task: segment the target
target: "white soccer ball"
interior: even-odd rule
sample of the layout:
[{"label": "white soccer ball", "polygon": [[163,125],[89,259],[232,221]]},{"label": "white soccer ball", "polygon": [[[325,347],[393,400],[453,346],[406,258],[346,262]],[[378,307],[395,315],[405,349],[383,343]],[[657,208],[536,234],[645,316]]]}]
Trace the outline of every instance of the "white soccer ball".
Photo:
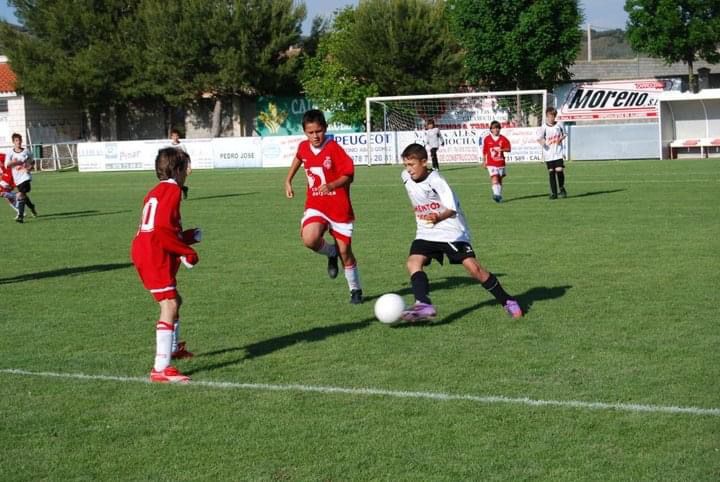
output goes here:
[{"label": "white soccer ball", "polygon": [[387,324],[394,324],[399,320],[402,313],[406,307],[403,298],[397,294],[393,293],[388,293],[379,297],[375,303],[374,308],[374,312],[377,319],[381,322]]}]

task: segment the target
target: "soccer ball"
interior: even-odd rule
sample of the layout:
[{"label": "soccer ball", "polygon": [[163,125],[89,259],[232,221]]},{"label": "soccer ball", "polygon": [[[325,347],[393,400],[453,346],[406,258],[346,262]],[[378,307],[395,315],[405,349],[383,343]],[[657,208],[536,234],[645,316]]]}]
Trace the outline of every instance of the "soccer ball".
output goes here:
[{"label": "soccer ball", "polygon": [[387,324],[394,324],[399,320],[402,313],[405,309],[405,304],[403,298],[397,294],[393,293],[388,293],[379,297],[375,303],[374,308],[374,312],[377,319],[381,322]]}]

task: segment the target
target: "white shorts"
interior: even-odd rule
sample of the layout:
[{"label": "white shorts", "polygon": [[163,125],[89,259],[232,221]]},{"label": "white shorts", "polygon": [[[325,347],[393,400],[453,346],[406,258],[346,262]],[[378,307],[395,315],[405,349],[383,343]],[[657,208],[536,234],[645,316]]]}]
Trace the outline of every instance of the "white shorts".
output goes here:
[{"label": "white shorts", "polygon": [[303,217],[301,221],[301,229],[307,224],[311,222],[321,222],[328,226],[331,234],[334,237],[340,238],[347,243],[351,243],[353,228],[354,227],[352,222],[348,223],[343,223],[332,221],[323,213],[314,209],[306,209]]},{"label": "white shorts", "polygon": [[504,177],[506,176],[505,167],[487,166],[487,171],[488,169],[489,176],[497,176]]}]

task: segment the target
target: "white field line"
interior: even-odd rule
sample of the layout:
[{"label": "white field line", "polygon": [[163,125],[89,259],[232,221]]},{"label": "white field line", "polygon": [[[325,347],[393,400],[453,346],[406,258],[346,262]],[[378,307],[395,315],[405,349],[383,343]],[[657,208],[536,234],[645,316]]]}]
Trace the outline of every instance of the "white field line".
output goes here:
[{"label": "white field line", "polygon": [[[549,400],[539,400],[527,398],[516,398],[501,396],[487,396],[465,395],[431,392],[400,391],[370,388],[349,388],[292,384],[278,385],[274,384],[203,381],[194,380],[187,385],[223,389],[232,389],[266,391],[308,392],[326,394],[335,394],[424,399],[443,401],[463,401],[484,404],[512,404],[539,407],[554,407],[593,410],[679,414],[685,414],[699,416],[720,416],[720,408],[707,408],[596,402]],[[0,373],[24,376],[85,380],[113,381],[127,383],[150,383],[148,378],[129,377],[105,375],[91,375],[79,373],[36,372],[18,369],[0,369]]]}]

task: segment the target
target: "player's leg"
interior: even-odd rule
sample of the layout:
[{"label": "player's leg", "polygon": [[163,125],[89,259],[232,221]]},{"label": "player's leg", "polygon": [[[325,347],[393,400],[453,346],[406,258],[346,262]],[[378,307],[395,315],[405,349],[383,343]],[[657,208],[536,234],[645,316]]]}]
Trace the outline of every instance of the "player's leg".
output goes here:
[{"label": "player's leg", "polygon": [[555,169],[555,173],[557,178],[559,191],[559,197],[563,198],[567,198],[567,193],[564,186],[565,186],[564,164],[561,159],[558,164],[559,164]]},{"label": "player's leg", "polygon": [[549,181],[551,193],[550,195],[550,199],[557,199],[557,184],[554,167],[552,161],[550,162],[546,162],[548,169]]},{"label": "player's leg", "polygon": [[431,158],[433,169],[438,170],[439,170],[439,165],[437,155],[438,148],[431,148]]},{"label": "player's leg", "polygon": [[492,189],[493,194],[492,199],[499,204],[502,200],[502,182],[500,174],[496,174],[491,177]]},{"label": "player's leg", "polygon": [[182,374],[174,367],[170,364],[172,355],[173,322],[177,318],[178,308],[178,301],[176,297],[175,289],[162,292],[153,293],[160,306],[160,316],[156,326],[156,354],[153,368],[150,375],[150,380],[154,382],[168,383],[173,382],[188,382],[190,378]]},{"label": "player's leg", "polygon": [[301,237],[304,245],[315,252],[328,258],[328,263],[327,270],[329,277],[333,279],[337,277],[338,273],[338,251],[336,245],[328,243],[325,239],[324,235],[328,228],[328,222],[321,217],[304,219],[301,233]]},{"label": "player's leg", "polygon": [[411,286],[415,300],[415,304],[403,312],[401,316],[403,320],[412,322],[430,319],[436,316],[437,312],[430,298],[430,285],[428,277],[423,268],[430,263],[431,259],[430,257],[419,252],[423,250],[423,242],[416,240],[411,247],[411,252],[407,260],[406,265],[410,278]]},{"label": "player's leg", "polygon": [[350,304],[359,304],[363,302],[363,295],[357,263],[355,256],[352,250],[351,238],[340,234],[336,232],[333,232],[339,256],[344,268],[344,273],[350,292]]},{"label": "player's leg", "polygon": [[195,355],[187,349],[185,341],[181,341],[180,330],[181,325],[180,320],[180,309],[183,303],[183,298],[177,293],[177,310],[176,317],[173,323],[173,333],[171,355],[173,359],[182,359],[191,358]]},{"label": "player's leg", "polygon": [[514,318],[520,318],[523,314],[521,309],[517,301],[505,291],[501,284],[494,274],[485,269],[474,257],[468,257],[462,260],[463,266],[472,277],[480,282],[483,287],[494,296],[497,301],[501,304],[509,315]]}]

